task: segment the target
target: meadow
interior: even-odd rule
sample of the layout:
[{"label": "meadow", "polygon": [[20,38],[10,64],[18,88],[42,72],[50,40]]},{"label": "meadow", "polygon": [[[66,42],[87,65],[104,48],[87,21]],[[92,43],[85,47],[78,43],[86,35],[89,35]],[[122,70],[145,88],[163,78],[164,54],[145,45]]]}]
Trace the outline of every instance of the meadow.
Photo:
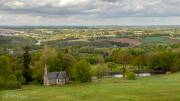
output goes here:
[{"label": "meadow", "polygon": [[107,78],[99,80],[94,81],[91,83],[76,83],[70,84],[63,86],[54,86],[46,87],[42,85],[31,85],[23,86],[22,89],[14,90],[9,90],[1,91],[1,101],[180,101],[180,85],[179,87],[180,81],[180,73],[175,73],[177,74],[163,75],[157,75],[149,77],[144,77],[138,78],[135,80],[125,80],[117,78]]}]

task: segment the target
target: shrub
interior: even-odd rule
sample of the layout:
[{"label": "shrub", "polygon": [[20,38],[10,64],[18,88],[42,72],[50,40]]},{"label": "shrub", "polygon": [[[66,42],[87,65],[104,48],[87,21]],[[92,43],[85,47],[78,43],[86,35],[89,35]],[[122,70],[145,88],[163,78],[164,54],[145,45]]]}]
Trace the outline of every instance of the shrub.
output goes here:
[{"label": "shrub", "polygon": [[117,67],[116,63],[112,62],[108,62],[107,65],[108,63],[108,67],[112,72],[113,69],[117,68]]},{"label": "shrub", "polygon": [[3,89],[5,84],[4,85],[5,80],[4,82],[4,77],[2,76],[0,76],[0,89]]},{"label": "shrub", "polygon": [[98,55],[93,55],[88,57],[88,62],[89,60],[90,64],[96,64],[100,62],[101,57]]},{"label": "shrub", "polygon": [[21,88],[21,84],[18,80],[17,82],[17,79],[15,75],[10,75],[5,79],[2,77],[0,77],[0,89],[16,89]]},{"label": "shrub", "polygon": [[135,80],[136,78],[136,77],[135,73],[128,70],[126,70],[125,76],[127,80]]},{"label": "shrub", "polygon": [[4,87],[7,89],[17,89],[21,88],[21,83],[17,81],[7,81]]},{"label": "shrub", "polygon": [[16,89],[21,88],[21,84],[18,80],[17,82],[17,77],[14,75],[12,74],[8,76],[6,81],[5,82],[5,88],[8,89]]},{"label": "shrub", "polygon": [[21,82],[21,84],[25,84],[25,78],[22,76],[21,75],[18,79],[19,82]]},{"label": "shrub", "polygon": [[180,69],[180,58],[175,58],[173,63],[170,69],[170,71],[174,73],[175,72],[179,71]]},{"label": "shrub", "polygon": [[101,64],[97,66],[99,67],[96,68],[97,76],[98,78],[102,78],[107,75],[108,75],[108,68],[106,64],[104,63]]},{"label": "shrub", "polygon": [[177,66],[172,66],[170,69],[171,72],[174,73],[180,70],[178,69],[180,68],[175,67]]}]

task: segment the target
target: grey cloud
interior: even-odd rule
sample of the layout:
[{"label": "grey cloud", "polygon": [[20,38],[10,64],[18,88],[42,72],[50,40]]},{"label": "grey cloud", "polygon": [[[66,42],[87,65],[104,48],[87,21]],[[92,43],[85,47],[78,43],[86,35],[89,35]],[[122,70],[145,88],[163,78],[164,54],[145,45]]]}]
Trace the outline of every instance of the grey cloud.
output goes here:
[{"label": "grey cloud", "polygon": [[[151,18],[156,17],[160,18],[165,17],[180,17],[180,0],[0,0],[0,22],[3,17],[2,16],[2,14],[4,14],[3,16],[8,16],[9,20],[10,19],[12,14],[12,22],[13,20],[13,15],[19,16],[19,19],[15,19],[16,21],[20,20],[21,16],[23,16],[22,19],[27,19],[25,20],[31,19],[35,20],[38,17],[37,21],[39,21],[39,17],[41,17],[47,20],[51,21],[51,19],[59,20],[72,19],[66,21],[71,21],[75,20],[82,21],[78,19],[86,19],[82,22],[85,22],[90,19],[96,21],[100,19],[104,20],[109,19],[121,19],[133,17],[136,18],[140,18],[147,17]],[[55,22],[57,21],[52,20]]]},{"label": "grey cloud", "polygon": [[177,12],[177,10],[180,10],[180,1],[178,0],[2,0],[0,6],[0,11],[4,11],[13,13],[22,13],[20,14],[27,13],[32,14],[41,15],[70,16],[74,16],[79,15],[86,16],[95,15],[95,17],[131,17],[142,16],[146,17],[151,16],[149,17],[155,16],[153,17],[170,16],[180,16],[180,12]]}]

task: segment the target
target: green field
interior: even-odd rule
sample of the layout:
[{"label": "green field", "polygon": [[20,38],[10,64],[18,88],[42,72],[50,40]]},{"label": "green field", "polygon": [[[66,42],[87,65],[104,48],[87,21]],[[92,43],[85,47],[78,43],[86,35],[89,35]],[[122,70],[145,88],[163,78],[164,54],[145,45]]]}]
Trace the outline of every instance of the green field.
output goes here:
[{"label": "green field", "polygon": [[180,73],[176,73],[178,74],[166,75],[162,75],[143,78],[139,78],[136,80],[121,80],[117,78],[112,78],[104,79],[90,83],[82,84],[76,83],[78,84],[72,84],[64,86],[60,86],[46,87],[39,85],[33,85],[25,86],[20,90],[11,90],[1,91],[1,101],[180,101]]},{"label": "green field", "polygon": [[166,42],[166,38],[159,36],[157,37],[144,37],[143,41],[146,43],[154,43],[158,42],[162,43]]}]

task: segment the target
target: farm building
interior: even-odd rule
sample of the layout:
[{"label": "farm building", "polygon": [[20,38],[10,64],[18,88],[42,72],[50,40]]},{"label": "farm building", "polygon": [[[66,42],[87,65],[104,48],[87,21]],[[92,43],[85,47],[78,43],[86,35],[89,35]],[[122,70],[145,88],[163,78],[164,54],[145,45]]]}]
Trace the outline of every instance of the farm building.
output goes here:
[{"label": "farm building", "polygon": [[47,68],[45,65],[44,72],[44,79],[43,77],[44,84],[45,86],[54,85],[64,85],[69,81],[69,77],[68,77],[66,72],[65,71],[61,71],[57,72],[58,71],[54,72],[48,72]]}]

